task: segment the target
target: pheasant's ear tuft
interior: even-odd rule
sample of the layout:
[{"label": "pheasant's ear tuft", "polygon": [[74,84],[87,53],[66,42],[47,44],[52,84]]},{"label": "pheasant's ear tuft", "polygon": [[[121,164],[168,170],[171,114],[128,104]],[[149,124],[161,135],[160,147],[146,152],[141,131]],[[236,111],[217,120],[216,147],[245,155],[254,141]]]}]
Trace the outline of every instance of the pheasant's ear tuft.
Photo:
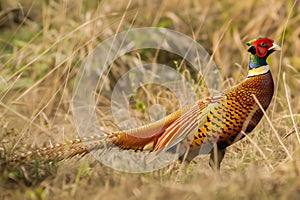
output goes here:
[{"label": "pheasant's ear tuft", "polygon": [[249,46],[250,46],[258,39],[256,38],[254,39],[253,39],[247,42],[246,44]]}]

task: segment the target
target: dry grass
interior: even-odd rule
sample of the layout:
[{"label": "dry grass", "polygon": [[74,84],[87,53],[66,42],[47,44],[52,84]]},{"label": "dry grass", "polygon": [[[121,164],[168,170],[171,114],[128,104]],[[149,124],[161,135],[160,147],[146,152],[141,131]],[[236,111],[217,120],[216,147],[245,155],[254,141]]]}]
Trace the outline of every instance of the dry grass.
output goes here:
[{"label": "dry grass", "polygon": [[[217,1],[168,0],[160,1],[123,1],[109,0],[91,3],[84,3],[80,0],[66,1],[42,1],[25,0],[18,4],[17,1],[0,1],[1,8],[0,17],[1,32],[0,39],[0,156],[2,160],[12,152],[26,151],[33,147],[59,142],[77,137],[71,110],[71,101],[74,82],[80,66],[87,56],[102,41],[118,32],[138,27],[157,26],[169,28],[183,33],[197,40],[213,55],[213,59],[219,67],[226,88],[240,82],[247,73],[248,56],[246,52],[245,42],[260,35],[271,37],[283,47],[282,51],[271,56],[269,61],[276,85],[276,92],[267,114],[269,120],[265,117],[249,137],[229,148],[222,166],[220,176],[211,172],[206,157],[197,159],[183,172],[178,163],[152,173],[138,174],[131,174],[115,171],[102,165],[89,157],[79,160],[73,159],[56,164],[41,166],[23,166],[16,169],[1,166],[0,199],[50,199],[74,198],[78,199],[86,197],[102,199],[164,199],[168,198],[181,199],[217,198],[238,199],[296,199],[300,197],[300,173],[298,129],[300,112],[298,87],[300,83],[300,2],[279,0],[263,1],[250,0],[246,1],[227,0]],[[167,54],[155,55],[155,52],[139,51],[116,60],[103,93],[110,94],[116,81],[124,72],[135,67],[136,63],[156,60],[176,67],[173,61],[179,59]],[[174,111],[178,106],[175,101],[164,101],[174,97],[167,91],[159,96],[160,101],[151,95],[142,100],[146,108],[157,102],[164,104],[169,112]],[[102,117],[101,125],[114,129],[110,113],[100,106],[98,114]],[[180,71],[190,81],[199,79],[186,64]],[[103,94],[101,102],[108,106],[107,97]],[[143,104],[137,112],[137,116],[143,116]],[[139,92],[143,97],[151,87]]]}]

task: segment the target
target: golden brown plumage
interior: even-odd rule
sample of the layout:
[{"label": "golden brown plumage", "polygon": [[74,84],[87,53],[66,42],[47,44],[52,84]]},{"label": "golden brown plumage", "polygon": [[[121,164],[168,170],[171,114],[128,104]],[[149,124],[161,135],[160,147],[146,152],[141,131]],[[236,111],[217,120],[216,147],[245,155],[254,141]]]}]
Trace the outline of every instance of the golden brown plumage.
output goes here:
[{"label": "golden brown plumage", "polygon": [[[184,159],[190,161],[200,153],[211,153],[210,165],[219,168],[225,152],[226,147],[239,140],[244,136],[241,132],[248,133],[252,131],[261,119],[263,114],[254,98],[254,94],[262,106],[266,110],[269,105],[273,95],[274,86],[272,76],[265,59],[275,50],[280,50],[280,47],[270,39],[264,38],[258,38],[249,43],[250,48],[248,50],[251,54],[248,77],[236,87],[230,89],[220,96],[207,98],[199,101],[192,105],[182,109],[172,114],[161,120],[139,128],[125,131],[113,132],[106,135],[96,136],[74,140],[67,143],[61,144],[27,153],[22,158],[32,159],[34,157],[38,156],[47,160],[59,160],[81,154],[85,154],[92,150],[102,148],[106,145],[112,146],[114,145],[123,149],[127,149],[157,151],[169,149],[170,150],[176,146],[181,152],[185,152],[180,159]],[[14,159],[15,160],[20,160],[20,156]],[[214,147],[217,151],[211,151]]]}]

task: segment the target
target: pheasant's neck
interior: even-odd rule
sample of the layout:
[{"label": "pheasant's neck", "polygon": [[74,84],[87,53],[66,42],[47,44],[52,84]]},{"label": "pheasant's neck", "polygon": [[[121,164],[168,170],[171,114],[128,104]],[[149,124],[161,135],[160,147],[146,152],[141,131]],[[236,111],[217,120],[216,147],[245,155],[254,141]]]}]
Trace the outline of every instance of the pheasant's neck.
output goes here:
[{"label": "pheasant's neck", "polygon": [[269,65],[263,65],[265,66],[261,66],[257,68],[249,69],[248,74],[247,78],[248,77],[251,77],[264,74],[268,73],[270,70]]},{"label": "pheasant's neck", "polygon": [[261,58],[255,55],[251,54],[250,59],[248,75],[248,77],[251,77],[264,74],[268,72],[269,72],[270,69],[266,61],[266,57]]},{"label": "pheasant's neck", "polygon": [[253,54],[251,54],[250,58],[249,69],[257,68],[262,66],[267,65],[266,58],[267,60],[267,56],[263,57],[258,57],[257,55]]}]

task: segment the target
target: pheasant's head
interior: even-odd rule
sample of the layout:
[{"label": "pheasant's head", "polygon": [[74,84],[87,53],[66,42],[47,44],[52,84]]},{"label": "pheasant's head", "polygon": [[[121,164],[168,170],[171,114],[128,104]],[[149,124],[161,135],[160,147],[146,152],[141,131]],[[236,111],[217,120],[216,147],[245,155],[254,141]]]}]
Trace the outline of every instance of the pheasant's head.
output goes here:
[{"label": "pheasant's head", "polygon": [[248,50],[251,54],[250,67],[250,69],[259,67],[265,65],[267,65],[266,60],[269,55],[275,51],[280,50],[282,48],[271,39],[264,37],[260,37],[247,42],[248,47],[249,46],[250,46]]},{"label": "pheasant's head", "polygon": [[281,47],[277,44],[271,39],[262,37],[260,37],[255,39],[254,39],[248,42],[247,43],[248,47],[249,45],[250,47],[248,50],[250,53],[255,55],[261,58],[266,57],[272,53],[277,50],[281,50]]}]

